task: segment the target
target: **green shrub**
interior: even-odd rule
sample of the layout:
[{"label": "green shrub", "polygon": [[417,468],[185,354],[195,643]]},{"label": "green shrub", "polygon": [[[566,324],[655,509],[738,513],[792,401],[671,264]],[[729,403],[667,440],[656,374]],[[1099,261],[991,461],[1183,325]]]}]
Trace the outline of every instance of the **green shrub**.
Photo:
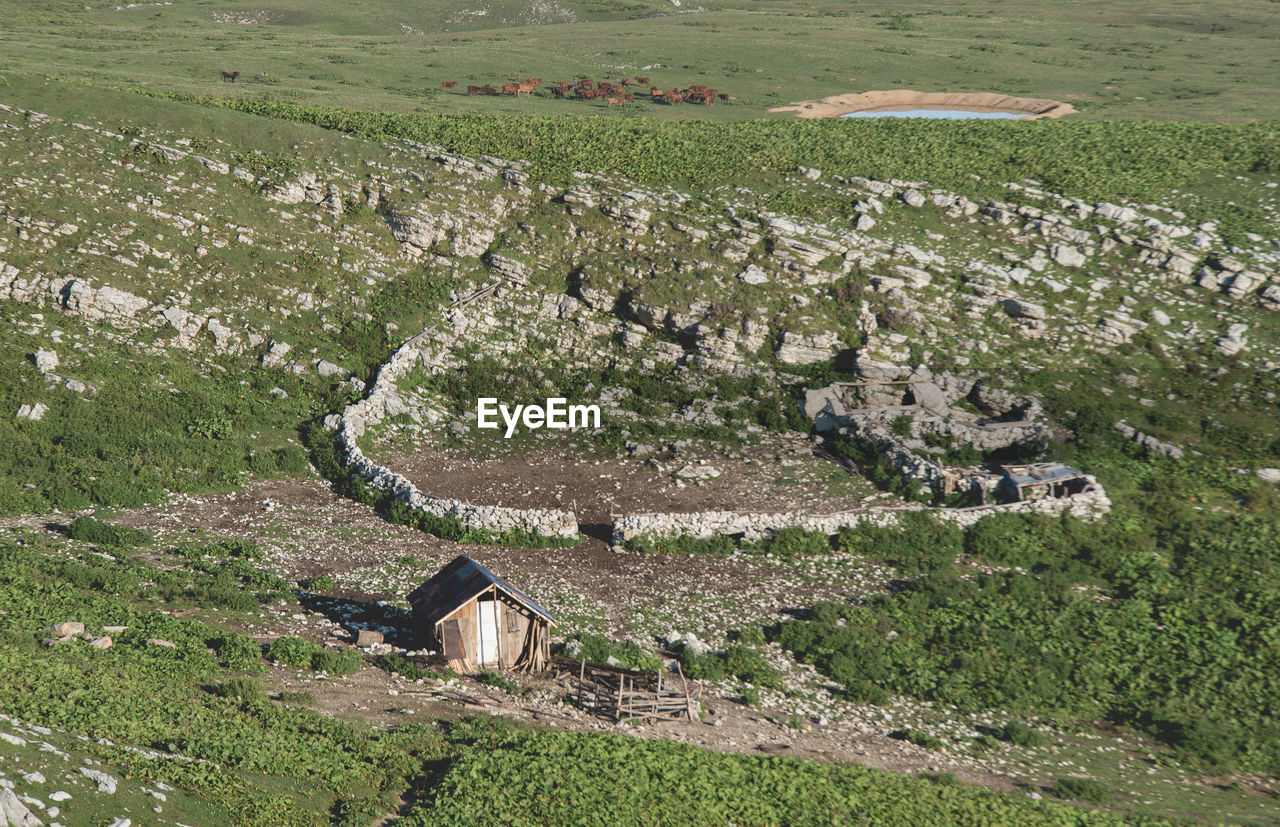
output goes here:
[{"label": "green shrub", "polygon": [[579,635],[575,638],[581,645],[581,649],[577,657],[590,663],[605,664],[611,656],[628,668],[650,671],[660,671],[664,668],[663,661],[655,654],[642,648],[633,642],[620,642],[608,637],[588,633]]},{"label": "green shrub", "polygon": [[324,651],[319,644],[297,637],[285,636],[276,639],[268,646],[267,656],[271,659],[283,664],[300,668],[310,667],[314,659]]},{"label": "green shrub", "polygon": [[826,534],[814,531],[808,531],[798,527],[786,527],[752,545],[744,545],[745,549],[764,554],[773,554],[780,557],[791,558],[829,553],[832,549],[831,541]]},{"label": "green shrub", "polygon": [[306,590],[314,592],[324,592],[333,590],[336,585],[334,578],[329,575],[319,575],[314,577],[309,578],[303,582],[303,586]]},{"label": "green shrub", "polygon": [[483,669],[476,673],[476,678],[479,682],[496,688],[514,695],[523,695],[528,693],[529,689],[500,673],[492,670]]},{"label": "green shrub", "polygon": [[912,432],[913,418],[908,414],[903,414],[894,418],[890,423],[890,431],[896,436],[903,439],[911,438]]},{"label": "green shrub", "polygon": [[1057,779],[1049,789],[1050,793],[1058,798],[1080,801],[1100,805],[1110,799],[1110,792],[1105,785],[1093,779],[1078,777],[1062,777]]},{"label": "green shrub", "polygon": [[246,635],[231,632],[216,640],[214,647],[218,656],[229,668],[241,670],[258,672],[264,669],[261,645]]},{"label": "green shrub", "polygon": [[388,672],[398,674],[409,680],[415,680],[432,677],[436,677],[436,674],[419,666],[398,653],[389,653],[378,658],[376,665]]},{"label": "green shrub", "polygon": [[352,675],[358,672],[364,662],[359,652],[354,649],[344,648],[340,649],[326,649],[314,655],[310,664],[311,668],[316,671],[338,676]]},{"label": "green shrub", "polygon": [[254,679],[240,677],[209,685],[209,691],[221,697],[232,698],[248,701],[262,697],[263,691],[260,682]]},{"label": "green shrub", "polygon": [[1044,735],[1026,724],[1019,721],[1008,721],[1000,730],[997,735],[998,739],[1023,747],[1035,747],[1047,745],[1049,741]]},{"label": "green shrub", "polygon": [[730,633],[730,637],[737,642],[746,645],[763,645],[767,640],[762,626],[746,626],[734,631]]},{"label": "green shrub", "polygon": [[76,540],[103,545],[124,546],[136,546],[149,545],[152,541],[151,535],[145,531],[132,527],[106,523],[88,515],[81,515],[73,520],[67,530],[67,536]]}]

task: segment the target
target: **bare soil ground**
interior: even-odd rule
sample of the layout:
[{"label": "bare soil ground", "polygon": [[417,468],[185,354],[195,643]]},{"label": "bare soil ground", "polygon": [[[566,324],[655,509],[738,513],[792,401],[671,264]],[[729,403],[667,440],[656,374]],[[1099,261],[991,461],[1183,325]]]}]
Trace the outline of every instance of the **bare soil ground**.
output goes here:
[{"label": "bare soil ground", "polygon": [[[412,452],[392,452],[378,459],[409,478],[421,491],[436,496],[453,497],[475,504],[525,508],[571,508],[592,537],[619,515],[652,512],[676,513],[721,510],[763,512],[797,510],[816,512],[845,510],[859,506],[876,493],[862,478],[853,478],[830,461],[814,456],[808,439],[781,437],[759,447],[750,459],[731,459],[708,452],[681,451],[678,456],[661,456],[650,459],[601,459],[582,462],[567,461],[559,448],[550,446],[517,456],[480,458],[464,453],[445,452],[426,446]],[[698,483],[682,480],[681,473],[713,468],[720,476]]]}]

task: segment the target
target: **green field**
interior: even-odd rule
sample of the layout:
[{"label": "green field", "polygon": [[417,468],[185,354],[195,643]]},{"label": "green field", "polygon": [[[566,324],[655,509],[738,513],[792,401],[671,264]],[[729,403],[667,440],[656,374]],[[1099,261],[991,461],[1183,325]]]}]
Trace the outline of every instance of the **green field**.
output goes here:
[{"label": "green field", "polygon": [[[439,0],[362,2],[263,0],[191,0],[120,7],[112,0],[13,0],[0,9],[0,70],[197,94],[225,94],[348,108],[424,113],[499,112],[735,120],[765,116],[767,107],[846,92],[905,88],[927,91],[989,91],[1065,101],[1081,110],[1075,118],[1172,119],[1236,122],[1275,119],[1280,111],[1274,91],[1280,84],[1276,4],[1263,0],[1199,3],[1182,0],[1155,8],[1137,0],[1047,3],[1024,0],[901,4],[831,0],[708,0],[676,6],[667,0],[564,0],[560,3],[478,2],[472,10]],[[646,76],[661,89],[702,83],[738,98],[732,105],[707,108],[641,103],[608,113],[603,102],[556,101],[547,94],[521,99],[467,97],[464,88],[532,76],[548,81]],[[223,69],[242,73],[235,86],[222,82]],[[442,94],[441,81],[457,81],[458,89]]]}]

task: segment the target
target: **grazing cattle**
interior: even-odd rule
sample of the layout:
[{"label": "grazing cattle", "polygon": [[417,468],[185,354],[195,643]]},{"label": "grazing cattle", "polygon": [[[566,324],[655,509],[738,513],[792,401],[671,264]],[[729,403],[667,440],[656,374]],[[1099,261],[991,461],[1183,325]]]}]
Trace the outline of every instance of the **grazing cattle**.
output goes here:
[{"label": "grazing cattle", "polygon": [[501,88],[501,95],[513,95],[518,96],[520,88],[517,84],[504,84]]},{"label": "grazing cattle", "polygon": [[718,97],[720,101],[724,103],[728,103],[732,98],[728,94],[724,93],[718,93],[717,97]]},{"label": "grazing cattle", "polygon": [[635,79],[638,84],[643,85],[650,85],[650,78],[648,77],[636,76]]},{"label": "grazing cattle", "polygon": [[528,95],[541,83],[541,79],[535,78],[529,78],[519,84],[517,90],[517,96],[521,93]]},{"label": "grazing cattle", "polygon": [[676,105],[682,103],[684,99],[682,94],[674,91],[665,93],[664,100],[671,105]]},{"label": "grazing cattle", "polygon": [[443,81],[441,84],[441,90],[447,90],[455,88],[457,86],[457,82],[447,81]]},{"label": "grazing cattle", "polygon": [[240,72],[238,71],[229,71],[223,70],[221,73],[223,81],[225,82],[229,81],[234,83]]},{"label": "grazing cattle", "polygon": [[629,103],[633,103],[634,101],[634,97],[632,94],[628,93],[624,96],[625,100]]},{"label": "grazing cattle", "polygon": [[624,102],[622,98],[613,97],[609,97],[607,100],[607,107],[619,106],[620,107]]},{"label": "grazing cattle", "polygon": [[480,88],[479,93],[486,95],[491,95],[495,96],[500,93],[492,86],[487,84]]},{"label": "grazing cattle", "polygon": [[566,90],[560,87],[552,87],[551,91],[554,96],[559,99],[564,99],[566,96]]},{"label": "grazing cattle", "polygon": [[466,87],[468,95],[482,94],[482,87],[475,85],[469,85]]}]

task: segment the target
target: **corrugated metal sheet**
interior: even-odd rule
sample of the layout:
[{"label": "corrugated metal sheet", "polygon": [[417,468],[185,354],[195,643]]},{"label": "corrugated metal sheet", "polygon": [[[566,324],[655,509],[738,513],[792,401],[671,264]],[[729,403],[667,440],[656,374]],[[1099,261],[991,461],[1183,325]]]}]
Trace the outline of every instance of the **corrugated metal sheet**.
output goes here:
[{"label": "corrugated metal sheet", "polygon": [[498,587],[512,598],[551,623],[555,622],[554,617],[520,590],[515,588],[470,557],[463,555],[454,559],[429,580],[409,594],[407,598],[415,614],[432,627],[436,623],[492,586]]},{"label": "corrugated metal sheet", "polygon": [[1005,466],[1003,470],[1008,480],[1020,487],[1026,485],[1041,484],[1064,481],[1082,476],[1081,472],[1069,466],[1055,463],[1040,464],[1025,466]]}]

